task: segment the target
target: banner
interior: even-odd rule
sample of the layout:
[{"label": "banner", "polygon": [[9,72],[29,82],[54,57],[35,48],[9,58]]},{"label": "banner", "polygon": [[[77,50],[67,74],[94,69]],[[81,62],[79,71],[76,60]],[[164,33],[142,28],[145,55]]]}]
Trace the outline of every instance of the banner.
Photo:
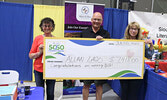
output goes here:
[{"label": "banner", "polygon": [[141,79],[143,78],[144,54],[145,45],[143,40],[113,40],[107,39],[104,41],[97,41],[94,39],[69,39],[49,38],[45,38],[44,45],[44,79],[91,79],[95,80],[104,79]]},{"label": "banner", "polygon": [[65,2],[65,36],[69,37],[76,36],[77,36],[77,33],[83,31],[81,30],[87,29],[90,25],[91,27],[91,19],[93,15],[94,12],[100,12],[103,16],[104,14],[104,5],[102,4],[85,3],[82,2]]},{"label": "banner", "polygon": [[166,43],[167,39],[167,14],[158,13],[142,12],[135,11],[131,11],[130,13],[129,11],[129,22],[133,22],[134,21],[138,22],[143,29],[147,31],[148,31],[148,37],[156,41],[156,44],[159,38],[160,40],[161,38],[162,42]]}]

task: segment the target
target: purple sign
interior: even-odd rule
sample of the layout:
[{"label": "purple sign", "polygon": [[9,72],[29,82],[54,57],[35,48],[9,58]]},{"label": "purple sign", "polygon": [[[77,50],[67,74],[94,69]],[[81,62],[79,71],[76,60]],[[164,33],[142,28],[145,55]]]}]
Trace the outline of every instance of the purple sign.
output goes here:
[{"label": "purple sign", "polygon": [[[85,29],[87,29],[90,25],[91,27],[91,23],[90,20],[94,12],[100,12],[103,16],[104,14],[104,5],[97,5],[86,3],[72,3],[66,2],[65,5],[65,33],[71,33],[80,32]],[[87,17],[88,19],[85,18]]]}]

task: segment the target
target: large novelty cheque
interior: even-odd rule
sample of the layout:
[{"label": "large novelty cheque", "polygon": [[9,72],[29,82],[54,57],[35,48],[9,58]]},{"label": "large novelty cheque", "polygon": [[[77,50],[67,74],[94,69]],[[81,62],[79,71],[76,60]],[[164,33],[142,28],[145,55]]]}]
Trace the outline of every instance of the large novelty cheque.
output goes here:
[{"label": "large novelty cheque", "polygon": [[86,39],[80,38],[74,39],[70,38],[66,39],[54,38],[45,38],[44,41],[44,62],[43,60],[44,66],[44,79],[98,79],[142,79],[143,77],[144,63],[144,53],[145,45],[143,40],[124,40],[110,39],[106,39],[102,41],[98,41],[94,39]]}]

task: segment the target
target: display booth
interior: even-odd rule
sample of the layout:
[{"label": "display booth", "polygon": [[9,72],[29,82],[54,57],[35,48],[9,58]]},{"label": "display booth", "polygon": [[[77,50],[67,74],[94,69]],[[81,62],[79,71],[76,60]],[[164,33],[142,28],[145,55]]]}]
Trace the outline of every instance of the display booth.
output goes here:
[{"label": "display booth", "polygon": [[[33,72],[32,60],[28,58],[29,53],[33,40],[34,37],[40,34],[42,34],[40,29],[39,26],[40,20],[45,17],[50,17],[54,19],[56,25],[55,30],[52,34],[56,37],[64,37],[64,18],[65,10],[64,6],[52,6],[42,5],[22,4],[14,3],[0,2],[0,12],[3,13],[0,17],[0,23],[1,21],[0,28],[0,33],[2,34],[0,38],[0,42],[2,47],[0,51],[1,52],[0,61],[0,70],[7,70],[5,69],[15,70],[19,72],[19,80],[31,81],[32,79],[32,70]],[[105,8],[104,10],[103,27],[110,33],[111,37],[112,38],[116,38],[118,39],[123,37],[124,31],[128,23],[128,11],[126,10],[121,10],[110,8]]]},{"label": "display booth", "polygon": [[[0,70],[15,70],[19,72],[19,80],[32,81],[33,64],[32,66],[33,61],[28,57],[29,53],[34,37],[42,33],[39,27],[40,20],[45,17],[50,17],[55,20],[56,27],[53,33],[54,36],[64,38],[64,34],[66,36],[70,36],[65,34],[65,25],[64,27],[65,21],[65,15],[67,15],[65,11],[71,9],[65,9],[65,6],[50,6],[44,5],[22,4],[14,3],[0,2],[0,10],[1,14],[0,19],[0,34],[1,32],[0,40],[1,46],[0,53],[1,51],[0,62]],[[129,22],[135,21],[139,23],[144,30],[146,30],[147,35],[145,39],[150,38],[154,40],[154,49],[158,49],[159,51],[163,51],[164,60],[166,59],[166,47],[165,43],[167,35],[166,34],[167,30],[166,25],[167,27],[167,15],[165,14],[145,12],[130,11],[118,9],[110,8],[106,8],[102,7],[104,8],[103,15],[103,28],[109,32],[112,39],[119,39],[123,38],[125,29]],[[167,98],[167,92],[165,87],[167,82],[166,78],[157,73],[153,72],[151,68],[147,68],[145,72],[143,83],[143,87],[141,89],[142,92],[139,93],[141,100],[159,100]],[[120,88],[118,79],[111,82],[110,80],[109,82],[116,93],[120,96]],[[166,72],[166,67],[162,67],[167,63],[165,61],[163,62],[161,67],[161,62],[159,68]],[[163,44],[159,44],[158,39],[161,39]],[[94,93],[96,88],[92,87]],[[73,15],[68,14],[72,17]],[[79,35],[75,34],[75,36]],[[67,31],[70,32],[72,31]]]}]

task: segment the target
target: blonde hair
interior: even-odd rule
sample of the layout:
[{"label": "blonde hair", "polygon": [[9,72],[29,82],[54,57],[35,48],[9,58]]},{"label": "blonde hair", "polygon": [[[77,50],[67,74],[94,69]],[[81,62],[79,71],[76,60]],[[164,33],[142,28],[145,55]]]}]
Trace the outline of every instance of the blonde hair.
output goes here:
[{"label": "blonde hair", "polygon": [[136,26],[138,30],[138,33],[136,37],[136,40],[142,40],[142,31],[140,25],[136,22],[132,22],[129,24],[128,25],[126,28],[124,36],[124,39],[130,39],[131,36],[129,32],[130,28],[132,28],[132,26]]}]

